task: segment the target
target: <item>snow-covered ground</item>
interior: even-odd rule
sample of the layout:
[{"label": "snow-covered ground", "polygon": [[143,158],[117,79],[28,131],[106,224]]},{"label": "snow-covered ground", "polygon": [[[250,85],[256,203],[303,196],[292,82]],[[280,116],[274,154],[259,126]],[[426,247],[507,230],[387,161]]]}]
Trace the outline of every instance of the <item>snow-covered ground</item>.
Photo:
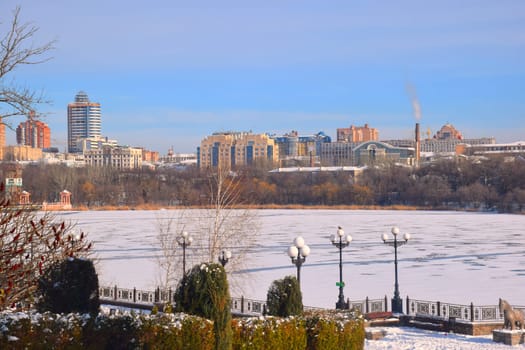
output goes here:
[{"label": "snow-covered ground", "polygon": [[401,327],[399,328],[384,328],[387,332],[386,337],[381,340],[365,340],[365,350],[461,350],[485,350],[524,349],[525,345],[521,345],[512,347],[504,344],[494,343],[491,335],[483,336],[470,336],[458,334],[437,332],[423,330],[412,328]]},{"label": "snow-covered ground", "polygon": [[[402,297],[462,304],[496,305],[500,296],[513,304],[525,305],[525,248],[525,216],[483,213],[409,211],[319,210],[258,210],[259,234],[256,246],[249,249],[243,246],[243,237],[239,238],[239,247],[231,247],[234,258],[237,249],[245,250],[245,269],[230,275],[233,288],[231,295],[263,300],[272,281],[297,272],[286,253],[288,247],[296,236],[302,235],[312,250],[301,270],[301,282],[305,306],[334,307],[338,297],[339,261],[338,251],[328,239],[340,226],[353,237],[352,244],[343,250],[343,275],[345,297],[355,300],[362,300],[367,296],[373,299],[392,296],[394,281],[393,248],[382,243],[381,234],[389,233],[392,226],[397,225],[402,233],[409,232],[413,238],[398,250],[400,291]],[[68,212],[60,214],[63,219],[74,221],[94,241],[100,284],[151,290],[158,285],[159,268],[155,258],[159,252],[156,238],[158,218],[178,217],[177,211],[161,210],[157,211],[102,211]],[[185,213],[187,229],[197,241],[203,235],[198,222],[199,210]],[[199,252],[195,243],[187,251],[187,267],[200,262]],[[174,254],[182,254],[180,248]]]},{"label": "snow-covered ground", "polygon": [[[242,245],[244,238],[239,237],[239,248],[231,247],[235,257],[236,249],[245,249],[245,269],[230,276],[233,287],[232,295],[265,300],[267,291],[272,281],[297,272],[286,253],[288,247],[296,236],[302,235],[312,250],[301,270],[301,283],[305,305],[334,308],[338,295],[339,257],[337,250],[328,239],[341,225],[354,239],[343,252],[343,278],[346,284],[344,291],[346,298],[355,299],[392,297],[394,282],[393,248],[384,245],[380,235],[390,232],[391,226],[398,225],[402,233],[409,232],[413,239],[399,249],[399,283],[402,297],[462,304],[496,305],[500,296],[513,304],[525,305],[525,216],[483,213],[408,211],[318,210],[258,210],[259,234],[256,247],[248,249]],[[151,290],[158,285],[159,269],[155,257],[159,253],[156,227],[159,218],[179,217],[177,211],[162,210],[158,211],[97,211],[61,213],[62,218],[73,221],[94,241],[100,284]],[[509,346],[493,343],[491,336],[474,337],[406,328],[387,328],[387,337],[376,341],[366,341],[366,350],[390,349],[394,350],[465,349],[509,349]],[[202,236],[197,211],[189,212],[185,228],[197,240]],[[188,266],[198,263],[201,259],[195,243],[187,252]]]}]

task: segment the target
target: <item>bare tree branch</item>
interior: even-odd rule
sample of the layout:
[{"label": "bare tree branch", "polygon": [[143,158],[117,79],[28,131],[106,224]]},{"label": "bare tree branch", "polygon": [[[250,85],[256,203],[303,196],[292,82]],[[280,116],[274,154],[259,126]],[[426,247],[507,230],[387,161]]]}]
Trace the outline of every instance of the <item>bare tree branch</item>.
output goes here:
[{"label": "bare tree branch", "polygon": [[[29,23],[20,23],[20,7],[16,7],[13,13],[13,18],[7,31],[4,36],[0,38],[0,103],[6,104],[9,108],[9,110],[0,114],[1,119],[12,116],[27,115],[34,110],[36,104],[47,103],[42,94],[38,94],[30,89],[17,86],[13,79],[8,84],[6,81],[7,76],[22,65],[31,65],[43,63],[53,58],[45,55],[54,48],[55,42],[54,40],[36,47],[32,41],[39,28]],[[6,120],[1,120],[4,125]]]},{"label": "bare tree branch", "polygon": [[68,257],[85,257],[89,255],[92,244],[88,242],[84,233],[74,234],[75,225],[57,221],[55,216],[48,212],[39,214],[26,208],[17,209],[10,206],[8,201],[2,200],[0,206],[0,310],[19,302],[31,303],[34,297],[39,277],[51,266],[56,262]]}]

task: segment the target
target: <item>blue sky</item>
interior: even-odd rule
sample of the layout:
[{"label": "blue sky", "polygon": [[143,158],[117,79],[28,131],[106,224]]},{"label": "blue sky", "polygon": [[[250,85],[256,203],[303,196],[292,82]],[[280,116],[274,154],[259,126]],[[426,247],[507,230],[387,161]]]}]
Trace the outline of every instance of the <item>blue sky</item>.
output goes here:
[{"label": "blue sky", "polygon": [[0,29],[4,30],[16,5],[21,5],[21,18],[39,27],[37,43],[57,39],[52,60],[41,65],[23,66],[11,76],[20,84],[43,91],[52,104],[39,107],[51,129],[55,145],[64,150],[67,134],[67,105],[81,89],[93,100],[102,104],[103,134],[124,144],[149,148],[165,154],[172,145],[176,152],[194,152],[201,139],[215,131],[236,130],[281,134],[294,130],[307,136],[322,131],[334,138],[338,127],[367,124],[378,129],[381,139],[413,137],[415,118],[407,85],[414,86],[421,108],[421,127],[434,133],[446,122],[452,123],[468,138],[495,136],[498,142],[525,140],[525,0],[353,1],[268,0],[264,1],[183,1],[171,0],[129,1],[3,0],[0,4]]}]

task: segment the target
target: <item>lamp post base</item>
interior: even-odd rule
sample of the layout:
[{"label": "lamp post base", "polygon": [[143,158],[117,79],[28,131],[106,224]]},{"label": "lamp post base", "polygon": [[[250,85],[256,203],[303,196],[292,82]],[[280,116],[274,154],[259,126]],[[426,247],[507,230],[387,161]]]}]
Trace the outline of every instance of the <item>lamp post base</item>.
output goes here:
[{"label": "lamp post base", "polygon": [[391,299],[392,311],[394,313],[403,313],[403,301],[402,299],[398,297],[395,297]]},{"label": "lamp post base", "polygon": [[349,307],[349,306],[347,302],[346,303],[343,296],[342,300],[341,297],[336,303],[336,309],[342,310],[350,308]]}]

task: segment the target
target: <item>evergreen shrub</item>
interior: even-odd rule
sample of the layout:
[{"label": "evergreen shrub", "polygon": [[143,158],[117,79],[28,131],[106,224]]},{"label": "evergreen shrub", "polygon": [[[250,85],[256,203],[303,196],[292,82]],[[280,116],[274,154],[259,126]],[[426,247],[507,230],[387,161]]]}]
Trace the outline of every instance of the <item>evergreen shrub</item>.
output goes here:
[{"label": "evergreen shrub", "polygon": [[194,266],[190,272],[183,277],[176,291],[175,295],[176,311],[199,316],[212,320],[214,324],[215,342],[216,349],[224,350],[231,349],[231,304],[227,276],[223,266],[215,263],[202,263],[204,264]]},{"label": "evergreen shrub", "polygon": [[100,305],[98,277],[94,266],[92,260],[68,258],[60,262],[53,264],[42,276],[38,282],[38,289],[39,299],[37,303],[37,309],[42,312],[49,311],[55,313],[69,313],[73,312],[84,313],[88,313],[94,315],[98,314]]},{"label": "evergreen shrub", "polygon": [[295,276],[287,276],[284,278],[279,280],[275,280],[270,287],[267,293],[267,311],[269,315],[284,317],[295,315],[300,315],[303,311],[302,295],[301,293],[299,284]]}]

